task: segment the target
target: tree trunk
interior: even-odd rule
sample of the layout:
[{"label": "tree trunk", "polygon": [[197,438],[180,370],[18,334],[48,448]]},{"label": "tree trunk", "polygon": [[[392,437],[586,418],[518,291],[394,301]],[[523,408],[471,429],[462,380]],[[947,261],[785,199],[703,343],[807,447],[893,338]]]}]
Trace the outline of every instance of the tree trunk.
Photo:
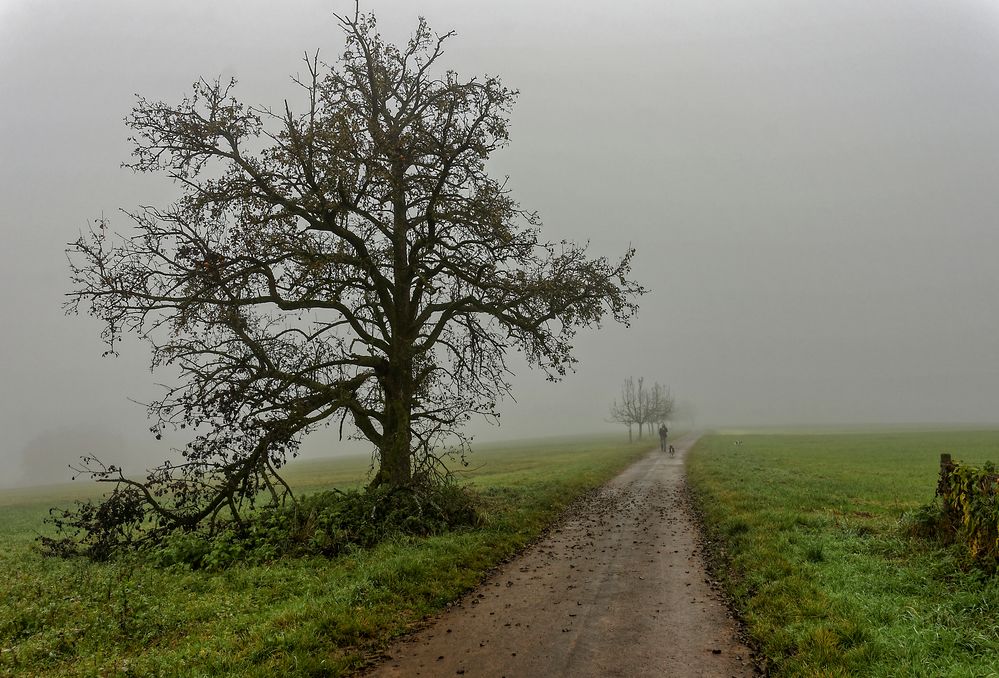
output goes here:
[{"label": "tree trunk", "polygon": [[389,366],[388,373],[383,379],[385,417],[382,442],[379,446],[380,466],[374,484],[386,484],[392,487],[401,487],[410,485],[412,481],[412,435],[411,431],[412,389],[409,384],[412,378],[411,371],[406,369],[405,365],[399,366]]},{"label": "tree trunk", "polygon": [[412,347],[415,336],[412,330],[415,319],[410,307],[410,296],[413,282],[408,241],[407,198],[405,190],[406,163],[399,153],[401,141],[397,138],[389,138],[389,143],[396,157],[392,164],[393,250],[393,278],[392,295],[394,302],[388,321],[392,331],[391,347],[388,356],[387,374],[382,377],[385,419],[383,423],[383,439],[380,446],[381,464],[378,474],[381,482],[392,487],[402,487],[412,484],[412,442],[411,419],[413,407],[414,383]]},{"label": "tree trunk", "polygon": [[407,428],[393,427],[394,431],[387,430],[387,434],[380,449],[380,469],[377,476],[381,484],[386,484],[393,487],[402,487],[411,484],[412,478],[411,451],[410,447],[411,435]]}]

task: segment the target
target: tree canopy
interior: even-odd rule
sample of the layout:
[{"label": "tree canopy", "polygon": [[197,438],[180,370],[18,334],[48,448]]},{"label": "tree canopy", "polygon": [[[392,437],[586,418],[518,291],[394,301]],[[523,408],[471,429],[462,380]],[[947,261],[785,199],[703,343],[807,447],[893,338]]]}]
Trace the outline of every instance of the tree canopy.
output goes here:
[{"label": "tree canopy", "polygon": [[307,55],[305,76],[293,78],[305,104],[275,109],[244,104],[236,98],[236,81],[200,80],[178,105],[139,99],[126,124],[134,131],[131,169],[168,175],[181,193],[172,205],[129,210],[131,230],[116,234],[103,218],[69,247],[73,287],[68,308],[100,318],[111,353],[124,334],[138,335],[152,346],[153,366],[174,369],[179,379],[150,407],[154,434],[180,427],[195,432],[181,463],[165,462],[141,482],[127,479],[119,468],[88,459],[83,470],[115,484],[121,500],[164,527],[192,526],[227,511],[237,520],[241,505],[261,492],[282,495],[278,470],[308,432],[333,422],[344,435],[368,439],[378,451],[376,482],[402,487],[432,476],[442,449],[465,449],[461,426],[473,415],[494,416],[497,401],[510,391],[506,356],[515,349],[554,380],[573,367],[573,338],[580,327],[599,326],[606,317],[627,324],[644,289],[630,278],[631,247],[618,260],[591,256],[586,245],[543,240],[538,215],[522,208],[486,166],[490,155],[507,144],[509,116],[517,94],[495,77],[463,78],[439,64],[451,33],[435,34],[422,18],[404,46],[383,41],[372,14],[335,15],[347,43],[335,64]]}]

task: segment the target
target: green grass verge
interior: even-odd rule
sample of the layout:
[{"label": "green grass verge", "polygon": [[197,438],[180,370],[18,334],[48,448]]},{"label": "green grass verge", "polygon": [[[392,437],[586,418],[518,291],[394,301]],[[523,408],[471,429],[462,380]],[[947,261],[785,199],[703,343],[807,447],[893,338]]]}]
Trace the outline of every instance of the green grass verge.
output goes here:
[{"label": "green grass verge", "polygon": [[[60,487],[32,491],[0,492],[0,675],[103,676],[333,676],[351,673],[390,641],[475,586],[489,569],[534,539],[571,501],[607,480],[650,448],[605,438],[486,446],[472,457],[473,469],[462,475],[483,497],[486,526],[427,538],[399,538],[337,558],[280,559],[260,566],[238,566],[219,572],[192,571],[185,567],[161,569],[128,560],[106,563],[44,558],[32,542],[49,505],[71,499],[81,489]],[[359,457],[289,466],[288,477],[300,491],[359,485],[368,467],[368,458]]]},{"label": "green grass verge", "polygon": [[940,452],[947,451],[968,462],[999,461],[999,432],[937,431],[819,435],[716,435],[702,438],[688,458],[688,476],[706,523],[721,578],[773,676],[999,676],[999,580],[962,568],[959,552],[907,537],[900,521],[904,513],[933,500]]}]

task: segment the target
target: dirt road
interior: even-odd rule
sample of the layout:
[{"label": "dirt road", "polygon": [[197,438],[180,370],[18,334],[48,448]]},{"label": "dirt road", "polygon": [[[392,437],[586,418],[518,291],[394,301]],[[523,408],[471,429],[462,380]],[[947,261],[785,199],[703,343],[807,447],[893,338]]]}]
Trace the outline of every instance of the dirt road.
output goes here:
[{"label": "dirt road", "polygon": [[478,589],[427,628],[387,649],[388,658],[367,675],[371,677],[455,676],[499,678],[641,676],[754,676],[749,650],[737,639],[736,628],[719,596],[711,588],[699,550],[697,529],[686,508],[682,492],[683,458],[693,439],[678,441],[674,459],[656,450],[634,464],[570,515],[555,531],[497,572]]}]

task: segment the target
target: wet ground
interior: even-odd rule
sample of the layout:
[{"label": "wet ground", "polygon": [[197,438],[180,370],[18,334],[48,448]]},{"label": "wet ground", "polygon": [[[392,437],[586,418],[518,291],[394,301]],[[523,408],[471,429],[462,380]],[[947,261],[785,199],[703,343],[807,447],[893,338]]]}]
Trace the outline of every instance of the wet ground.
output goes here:
[{"label": "wet ground", "polygon": [[641,676],[756,676],[748,648],[739,640],[738,628],[709,577],[700,551],[698,530],[684,495],[683,458],[694,438],[674,442],[677,453],[673,458],[655,449],[585,501],[579,503],[549,535],[497,571],[477,590],[426,628],[389,647],[386,660],[366,675],[373,677],[455,676],[507,678]]}]

